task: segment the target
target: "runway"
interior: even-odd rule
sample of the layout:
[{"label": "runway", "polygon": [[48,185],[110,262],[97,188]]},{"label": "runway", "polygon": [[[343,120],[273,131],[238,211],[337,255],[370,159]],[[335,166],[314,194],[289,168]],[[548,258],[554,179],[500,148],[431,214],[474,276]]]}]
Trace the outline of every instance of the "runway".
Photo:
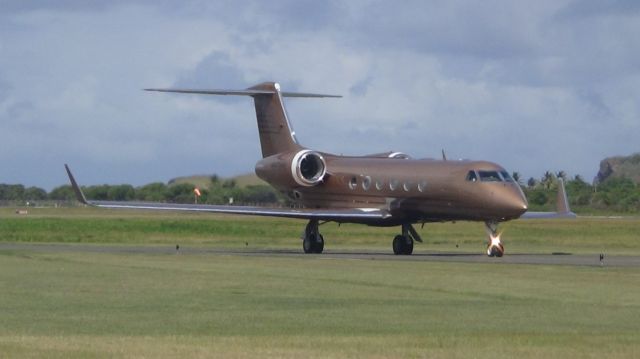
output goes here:
[{"label": "runway", "polygon": [[481,253],[443,252],[436,252],[420,251],[408,256],[402,256],[394,255],[389,251],[335,250],[327,249],[321,254],[304,254],[302,250],[288,249],[254,249],[250,248],[234,249],[193,246],[181,246],[178,251],[174,246],[153,245],[143,246],[84,244],[62,244],[0,243],[0,251],[70,252],[105,253],[136,254],[178,255],[243,256],[293,258],[304,258],[350,260],[414,261],[507,264],[553,265],[578,266],[635,267],[640,267],[640,256],[630,255],[605,255],[603,262],[600,262],[599,254],[576,254],[566,253],[532,254],[520,253],[506,254],[501,258],[491,258]]}]

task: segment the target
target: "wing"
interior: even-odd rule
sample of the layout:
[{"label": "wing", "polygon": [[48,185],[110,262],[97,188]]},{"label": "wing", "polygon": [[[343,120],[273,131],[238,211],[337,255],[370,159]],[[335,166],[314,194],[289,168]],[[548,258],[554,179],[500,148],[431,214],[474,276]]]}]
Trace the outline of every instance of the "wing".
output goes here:
[{"label": "wing", "polygon": [[557,195],[556,200],[556,204],[557,212],[532,212],[528,211],[519,217],[522,219],[546,219],[577,218],[576,214],[570,210],[569,204],[564,185],[564,181],[560,177],[558,180],[559,182]]},{"label": "wing", "polygon": [[342,222],[350,220],[382,220],[390,218],[391,214],[387,211],[375,208],[331,209],[309,209],[275,208],[244,206],[208,205],[176,204],[171,203],[141,202],[97,201],[93,201],[87,200],[79,185],[77,183],[67,164],[65,166],[71,185],[78,201],[84,204],[96,207],[116,209],[127,209],[150,210],[173,211],[202,212],[247,215],[280,217],[306,219],[316,219],[320,220]]},{"label": "wing", "polygon": [[574,219],[577,217],[575,213],[571,212],[564,213],[560,212],[532,212],[528,211],[519,217],[521,219]]}]

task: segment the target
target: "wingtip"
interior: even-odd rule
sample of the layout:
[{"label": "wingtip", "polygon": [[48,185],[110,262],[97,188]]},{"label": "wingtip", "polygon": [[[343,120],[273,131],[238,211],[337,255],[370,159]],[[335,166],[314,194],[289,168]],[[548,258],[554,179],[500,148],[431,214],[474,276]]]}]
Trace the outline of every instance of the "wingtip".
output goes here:
[{"label": "wingtip", "polygon": [[68,165],[69,164],[64,164],[70,183],[78,201],[84,204],[88,205],[89,203],[86,199],[86,197],[77,183]]},{"label": "wingtip", "polygon": [[556,201],[557,211],[559,213],[570,215],[571,214],[576,215],[571,211],[563,179],[559,177],[558,182],[558,189]]}]

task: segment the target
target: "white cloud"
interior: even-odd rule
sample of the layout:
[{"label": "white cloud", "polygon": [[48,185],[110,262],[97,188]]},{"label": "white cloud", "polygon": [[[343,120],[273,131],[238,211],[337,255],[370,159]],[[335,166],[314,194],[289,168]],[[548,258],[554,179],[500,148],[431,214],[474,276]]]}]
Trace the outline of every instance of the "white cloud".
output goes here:
[{"label": "white cloud", "polygon": [[340,100],[288,100],[287,106],[301,142],[326,151],[357,154],[396,149],[422,157],[436,157],[442,147],[453,157],[492,159],[527,176],[539,176],[545,169],[562,170],[592,178],[602,156],[638,152],[640,72],[636,60],[640,52],[638,7],[623,1],[603,2],[595,12],[593,3],[556,1],[526,2],[498,1],[418,1],[399,4],[376,1],[285,1],[268,5],[260,1],[212,2],[194,0],[180,3],[134,2],[3,2],[0,12],[0,166],[11,169],[0,174],[0,182],[19,182],[49,187],[66,182],[61,163],[71,162],[84,183],[121,182],[144,183],[186,174],[216,172],[225,175],[251,171],[260,153],[251,100],[144,93],[142,87],[245,87],[261,81],[278,80],[285,89],[345,94]]}]

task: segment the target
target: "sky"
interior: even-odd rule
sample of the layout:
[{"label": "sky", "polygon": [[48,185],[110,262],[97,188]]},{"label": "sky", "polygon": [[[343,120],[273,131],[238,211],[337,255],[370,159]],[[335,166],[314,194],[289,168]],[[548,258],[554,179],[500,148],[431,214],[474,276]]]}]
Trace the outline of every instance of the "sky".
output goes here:
[{"label": "sky", "polygon": [[416,158],[439,157],[442,148],[450,159],[491,160],[525,177],[540,177],[547,170],[579,174],[589,181],[596,175],[601,158],[640,152],[640,2],[630,0],[450,1],[312,1],[302,0],[280,1],[152,1],[0,0],[0,183],[17,183],[49,189],[67,183],[63,164],[68,162],[81,184],[144,184],[194,174],[238,175],[251,172],[261,156],[252,101],[246,98],[151,93],[140,90],[149,87],[169,87],[242,89],[264,81],[279,81],[283,90],[340,94],[342,99],[286,99],[287,112],[302,145],[331,153],[357,155],[393,150],[405,152]]}]

